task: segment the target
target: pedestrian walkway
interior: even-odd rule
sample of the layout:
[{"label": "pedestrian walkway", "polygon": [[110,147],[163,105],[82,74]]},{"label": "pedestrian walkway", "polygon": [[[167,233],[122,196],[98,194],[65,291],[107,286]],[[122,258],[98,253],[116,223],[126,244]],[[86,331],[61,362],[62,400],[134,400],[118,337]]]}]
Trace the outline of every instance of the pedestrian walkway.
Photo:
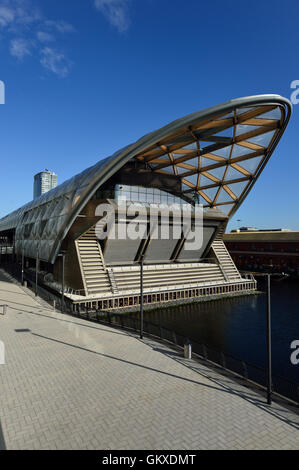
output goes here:
[{"label": "pedestrian walkway", "polygon": [[149,339],[140,340],[133,334],[55,312],[44,303],[37,301],[28,291],[11,282],[7,276],[0,273],[0,304],[8,303],[7,316],[0,316],[0,340],[5,343],[6,365],[0,365],[0,449],[160,449],[164,450],[189,449],[299,449],[299,417],[293,410],[274,403],[272,407],[266,406],[264,397],[201,363],[183,359],[179,353],[162,344]]}]

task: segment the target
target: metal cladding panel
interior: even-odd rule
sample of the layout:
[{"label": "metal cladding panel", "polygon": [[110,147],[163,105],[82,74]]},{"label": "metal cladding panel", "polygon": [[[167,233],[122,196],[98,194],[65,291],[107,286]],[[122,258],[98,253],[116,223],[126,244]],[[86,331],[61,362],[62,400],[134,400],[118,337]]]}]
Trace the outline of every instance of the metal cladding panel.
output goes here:
[{"label": "metal cladding panel", "polygon": [[145,262],[160,263],[170,262],[170,258],[179,240],[175,239],[165,240],[158,239],[156,240],[151,240],[146,252],[145,257]]},{"label": "metal cladding panel", "polygon": [[[170,262],[174,250],[178,243],[181,239],[181,235],[182,229],[180,224],[175,224],[175,228],[171,222],[171,224],[163,222],[165,223],[159,223],[159,226],[155,225],[156,233],[155,238],[152,231],[152,236],[146,251],[144,258],[145,262],[160,263]],[[166,228],[166,232],[162,233]]]},{"label": "metal cladding panel", "polygon": [[[284,120],[274,141],[267,150],[266,157],[258,172],[239,199],[235,201],[231,215],[235,212],[247,195],[273,152],[287,125],[291,114],[292,106],[288,100],[278,95],[261,95],[232,100],[220,105],[214,106],[205,110],[196,112],[173,122],[156,131],[147,134],[135,143],[124,148],[107,158],[100,161],[94,165],[14,212],[0,220],[0,232],[8,230],[16,230],[16,252],[20,253],[23,246],[25,256],[35,257],[38,245],[41,259],[54,263],[59,251],[63,240],[80,212],[97,189],[126,164],[130,160],[156,146],[163,140],[172,139],[173,135],[184,134],[185,130],[216,117],[220,114],[224,115],[240,107],[268,105],[273,104],[283,106],[286,111]],[[24,227],[27,223],[27,233],[24,238]],[[25,222],[26,215],[33,222]],[[46,230],[42,224],[46,220]],[[46,205],[41,212],[40,207]]]},{"label": "metal cladding panel", "polygon": [[119,265],[126,264],[132,264],[137,254],[139,246],[141,241],[139,240],[114,240],[108,239],[106,247],[104,252],[104,256],[105,264],[108,265],[115,264]]},{"label": "metal cladding panel", "polygon": [[192,261],[199,261],[202,255],[205,251],[209,244],[215,232],[216,228],[217,227],[203,227],[203,240],[202,247],[198,250],[189,250],[185,249],[184,244],[183,248],[180,253],[178,259],[179,262]]}]

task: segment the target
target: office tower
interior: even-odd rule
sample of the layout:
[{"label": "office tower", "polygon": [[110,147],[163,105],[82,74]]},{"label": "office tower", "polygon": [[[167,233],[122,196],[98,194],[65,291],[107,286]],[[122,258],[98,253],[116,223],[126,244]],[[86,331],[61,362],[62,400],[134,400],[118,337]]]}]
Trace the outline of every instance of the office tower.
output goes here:
[{"label": "office tower", "polygon": [[34,189],[33,198],[35,199],[57,186],[57,176],[56,174],[51,172],[47,169],[44,171],[39,173],[34,176]]}]

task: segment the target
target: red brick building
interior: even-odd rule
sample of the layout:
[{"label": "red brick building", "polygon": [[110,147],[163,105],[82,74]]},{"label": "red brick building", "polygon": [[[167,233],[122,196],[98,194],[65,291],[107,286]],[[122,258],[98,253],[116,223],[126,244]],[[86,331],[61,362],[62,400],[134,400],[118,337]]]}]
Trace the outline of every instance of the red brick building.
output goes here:
[{"label": "red brick building", "polygon": [[258,271],[285,272],[296,277],[299,276],[299,231],[278,230],[276,231],[239,231],[225,234],[224,241],[237,267],[242,270]]}]

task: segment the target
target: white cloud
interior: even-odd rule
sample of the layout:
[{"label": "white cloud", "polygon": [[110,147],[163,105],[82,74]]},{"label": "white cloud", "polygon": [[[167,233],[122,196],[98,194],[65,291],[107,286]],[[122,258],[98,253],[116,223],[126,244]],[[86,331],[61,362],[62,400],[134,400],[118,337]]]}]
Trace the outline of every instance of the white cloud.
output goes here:
[{"label": "white cloud", "polygon": [[37,33],[37,37],[40,42],[44,43],[54,41],[55,39],[53,35],[49,33],[42,31],[38,31]]},{"label": "white cloud", "polygon": [[95,7],[107,18],[111,25],[117,28],[119,32],[123,32],[127,30],[130,24],[128,9],[128,0],[95,0]]},{"label": "white cloud", "polygon": [[25,56],[30,55],[31,55],[31,46],[32,46],[31,42],[23,38],[17,38],[10,41],[10,54],[20,60],[22,60]]},{"label": "white cloud", "polygon": [[59,21],[47,20],[44,23],[45,25],[51,29],[57,30],[60,33],[70,33],[75,31],[75,28],[70,24],[62,20]]},{"label": "white cloud", "polygon": [[9,27],[8,28],[13,31],[21,27],[23,27],[41,19],[40,13],[38,9],[32,6],[30,0],[1,0],[0,11],[0,27],[3,28]]},{"label": "white cloud", "polygon": [[14,11],[11,9],[5,6],[0,6],[0,25],[1,27],[5,27],[7,26],[14,21],[15,15]]},{"label": "white cloud", "polygon": [[11,55],[18,60],[22,60],[27,56],[35,54],[39,52],[41,55],[40,62],[44,67],[60,77],[64,77],[68,74],[71,64],[66,55],[58,51],[45,46],[46,44],[56,40],[57,34],[67,34],[75,31],[75,28],[70,24],[62,20],[49,20],[45,18],[39,8],[36,8],[37,0],[0,0],[0,30],[3,38],[6,35],[9,42],[9,50]]},{"label": "white cloud", "polygon": [[60,77],[66,77],[70,71],[71,63],[64,54],[49,47],[45,47],[41,52],[42,56],[40,61],[43,66],[44,67]]}]

